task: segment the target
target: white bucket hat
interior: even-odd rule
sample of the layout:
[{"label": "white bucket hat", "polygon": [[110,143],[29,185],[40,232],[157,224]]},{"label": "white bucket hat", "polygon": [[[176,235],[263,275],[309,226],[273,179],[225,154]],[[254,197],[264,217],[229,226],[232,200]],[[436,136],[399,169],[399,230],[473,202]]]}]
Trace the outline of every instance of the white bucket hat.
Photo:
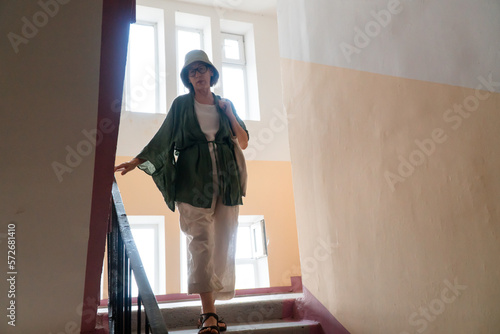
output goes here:
[{"label": "white bucket hat", "polygon": [[208,57],[206,53],[202,50],[192,50],[186,54],[185,58],[185,62],[180,74],[181,79],[183,83],[187,88],[191,88],[191,84],[189,80],[187,68],[193,63],[199,61],[207,64],[213,72],[213,75],[210,81],[210,85],[212,86],[216,84],[219,78],[219,72],[211,62]]}]

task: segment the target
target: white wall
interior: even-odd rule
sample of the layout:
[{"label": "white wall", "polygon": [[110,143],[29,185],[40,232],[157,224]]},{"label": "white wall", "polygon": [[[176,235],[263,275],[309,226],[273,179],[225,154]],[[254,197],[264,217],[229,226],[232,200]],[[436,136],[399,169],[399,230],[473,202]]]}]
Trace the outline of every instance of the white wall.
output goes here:
[{"label": "white wall", "polygon": [[[213,7],[195,5],[172,1],[146,0],[140,0],[139,5],[163,8],[165,16],[165,40],[166,68],[167,110],[177,94],[175,69],[176,64],[175,35],[175,12],[180,11],[209,17],[211,21],[213,52],[213,62],[220,70],[221,58],[221,49],[216,46],[220,44],[220,19],[248,22],[253,24],[255,39],[255,47],[260,113],[261,121],[245,121],[250,134],[250,142],[245,154],[248,160],[289,161],[289,151],[287,122],[282,102],[282,91],[280,77],[280,70],[277,26],[276,17],[257,15]],[[165,118],[165,114],[123,113],[121,121],[117,155],[122,156],[135,156],[149,141],[155,133]],[[220,94],[220,89],[215,87],[215,93]]]},{"label": "white wall", "polygon": [[[75,1],[65,4],[57,4],[44,11],[36,1],[4,2],[0,4],[0,69],[1,153],[3,161],[0,165],[1,184],[0,199],[0,251],[2,255],[0,289],[0,333],[47,333],[74,332],[80,326],[86,264],[94,165],[94,147],[83,144],[87,140],[81,131],[96,129],[99,73],[102,1]],[[7,227],[9,223],[16,223],[16,282],[15,286],[16,326],[7,325],[7,305],[13,298],[8,298],[7,271]],[[68,148],[85,152],[81,159],[71,158],[71,171],[63,174],[58,178],[52,166],[55,161],[67,166]],[[16,52],[6,35],[11,32],[25,38]],[[38,26],[29,27],[34,21]]]},{"label": "white wall", "polygon": [[[492,37],[492,33],[500,31],[500,1],[479,1],[457,0],[451,2],[443,1],[384,0],[370,1],[369,5],[362,1],[286,1],[280,0],[278,8],[280,29],[289,33],[280,35],[280,50],[283,57],[315,63],[394,76],[473,88],[477,88],[479,75],[485,76],[491,73],[496,78],[500,77],[500,70],[497,64],[500,47],[500,39]],[[500,86],[496,85],[494,90],[500,93]]]}]

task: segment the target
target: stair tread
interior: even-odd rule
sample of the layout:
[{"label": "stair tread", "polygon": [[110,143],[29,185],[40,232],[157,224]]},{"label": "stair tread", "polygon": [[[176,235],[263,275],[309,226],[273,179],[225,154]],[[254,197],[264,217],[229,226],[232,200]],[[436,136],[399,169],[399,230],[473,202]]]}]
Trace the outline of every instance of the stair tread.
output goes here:
[{"label": "stair tread", "polygon": [[[249,296],[237,296],[230,300],[220,301],[216,301],[216,307],[231,307],[235,305],[251,303],[276,302],[287,300],[293,300],[304,297],[303,293],[284,293],[282,294],[272,294]],[[198,308],[201,306],[201,302],[198,298],[194,300],[182,300],[160,301],[158,303],[160,310],[177,310],[187,308]],[[107,306],[100,306],[98,309],[98,314],[104,314],[108,312]],[[137,305],[132,306],[133,311],[137,311]]]},{"label": "stair tread", "polygon": [[[282,297],[278,299],[273,298],[257,299],[240,299],[236,301],[228,301],[217,303],[217,313],[228,323],[240,324],[257,323],[264,321],[270,322],[274,320],[278,321],[286,317],[292,317],[290,305],[295,299],[285,298]],[[201,304],[198,300],[198,305],[193,307],[193,304],[183,306],[179,305],[175,308],[167,309],[162,307],[161,309],[163,316],[168,328],[185,328],[197,322]]]},{"label": "stair tread", "polygon": [[[292,328],[301,328],[315,326],[319,324],[315,321],[305,320],[296,321],[290,320],[275,320],[273,321],[267,321],[251,324],[234,324],[228,323],[228,329],[225,333],[237,333],[242,331],[255,330],[264,330]],[[170,331],[168,333],[183,334],[188,334],[197,333],[196,327],[191,327],[187,328],[182,328]]]},{"label": "stair tread", "polygon": [[[216,306],[221,306],[238,304],[249,303],[271,302],[276,301],[291,300],[304,297],[303,293],[288,293],[286,294],[274,294],[250,296],[239,296],[229,300],[216,301]],[[160,309],[175,309],[185,307],[191,307],[195,306],[198,307],[201,305],[201,301],[198,299],[194,300],[186,301],[162,301],[158,303]]]}]

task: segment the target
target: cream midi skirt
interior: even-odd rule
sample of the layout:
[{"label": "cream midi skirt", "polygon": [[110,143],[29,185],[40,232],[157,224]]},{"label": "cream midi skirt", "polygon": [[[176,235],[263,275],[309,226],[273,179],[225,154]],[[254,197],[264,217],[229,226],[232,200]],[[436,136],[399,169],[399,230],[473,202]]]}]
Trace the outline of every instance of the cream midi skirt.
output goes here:
[{"label": "cream midi skirt", "polygon": [[176,202],[180,215],[180,227],[187,239],[188,294],[195,294],[213,291],[215,300],[226,300],[234,297],[235,287],[235,262],[236,244],[238,224],[239,206],[226,206],[222,204],[222,199],[218,196],[215,158],[213,149],[211,149],[212,160],[214,169],[214,188],[213,200],[210,208],[200,208],[181,202]]}]

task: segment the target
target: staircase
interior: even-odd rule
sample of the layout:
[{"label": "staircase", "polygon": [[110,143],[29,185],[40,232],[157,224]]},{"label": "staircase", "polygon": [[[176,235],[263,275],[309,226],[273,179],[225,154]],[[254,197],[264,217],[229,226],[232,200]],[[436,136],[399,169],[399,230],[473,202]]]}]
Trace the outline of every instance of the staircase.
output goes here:
[{"label": "staircase", "polygon": [[[237,297],[229,301],[220,302],[216,305],[218,314],[223,317],[228,326],[227,333],[289,333],[297,334],[322,333],[319,323],[304,320],[300,321],[293,319],[293,312],[296,298],[300,298],[303,294],[282,294],[278,295],[271,295],[244,297]],[[196,301],[189,302],[168,304],[159,304],[170,333],[181,334],[197,333],[196,326],[197,316],[200,312],[200,302]]]},{"label": "staircase", "polygon": [[[302,297],[302,293],[286,293],[284,294],[237,297],[229,301],[220,301],[216,303],[217,312],[224,320],[228,326],[226,333],[287,334],[324,334],[320,324],[315,321],[294,319],[296,300]],[[169,332],[173,334],[196,334],[198,330],[196,326],[201,304],[199,300],[187,301],[160,302],[159,306]],[[106,322],[106,308],[99,311],[102,323]],[[135,324],[131,324],[134,329]],[[136,308],[133,312],[137,312]]]},{"label": "staircase", "polygon": [[[115,179],[112,190],[113,196],[108,236],[108,283],[109,299],[104,307],[100,308],[97,315],[97,325],[112,334],[131,333],[142,333],[143,323],[146,333],[161,334],[168,333],[179,334],[198,333],[197,324],[201,308],[201,301],[193,296],[183,295],[155,296],[148,281],[146,274],[132,235],[119,190]],[[274,288],[274,293],[266,293],[253,289],[251,293],[265,293],[246,295],[248,290],[237,290],[238,296],[228,301],[220,301],[216,303],[218,315],[224,319],[228,327],[227,333],[244,333],[325,334],[319,322],[299,319],[294,315],[303,314],[304,293],[293,293],[288,291],[303,291],[300,278],[291,278],[291,286],[287,287],[278,294],[278,288]],[[134,274],[139,291],[140,297],[132,298],[132,274]],[[157,303],[157,297],[165,298],[163,302]],[[172,297],[177,299],[168,301]]]}]

